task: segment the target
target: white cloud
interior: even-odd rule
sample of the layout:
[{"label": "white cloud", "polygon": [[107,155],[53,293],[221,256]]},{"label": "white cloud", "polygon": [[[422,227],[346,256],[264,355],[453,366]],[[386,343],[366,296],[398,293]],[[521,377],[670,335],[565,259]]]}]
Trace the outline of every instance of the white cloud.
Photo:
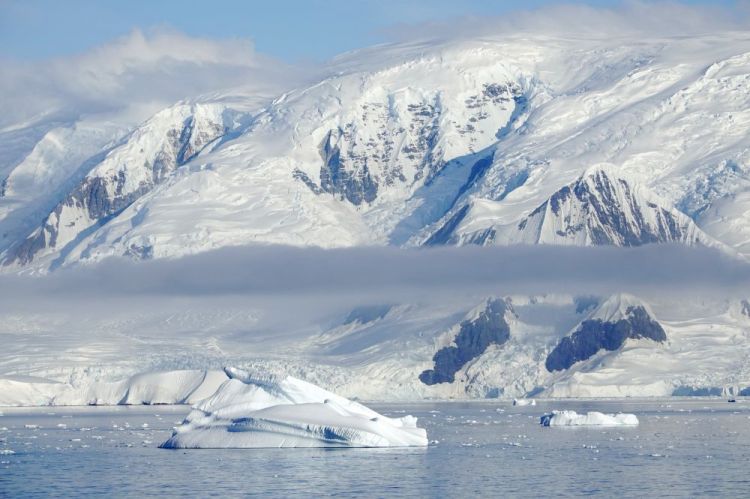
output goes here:
[{"label": "white cloud", "polygon": [[282,63],[258,54],[249,40],[238,39],[216,40],[192,37],[164,28],[145,32],[137,30],[112,42],[79,55],[36,62],[3,61],[0,76],[3,114],[0,118],[0,129],[42,116],[74,119],[81,115],[114,112],[130,114],[126,119],[138,121],[178,100],[209,92],[241,86],[259,93],[274,95],[296,80],[299,73]]}]

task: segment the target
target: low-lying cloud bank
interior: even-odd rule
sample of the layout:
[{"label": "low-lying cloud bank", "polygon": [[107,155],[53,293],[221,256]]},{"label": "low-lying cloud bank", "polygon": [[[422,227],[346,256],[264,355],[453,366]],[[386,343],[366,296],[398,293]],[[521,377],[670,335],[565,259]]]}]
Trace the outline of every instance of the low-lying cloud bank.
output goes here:
[{"label": "low-lying cloud bank", "polygon": [[626,292],[642,295],[744,296],[750,293],[750,265],[711,249],[666,245],[651,245],[640,248],[529,246],[487,248],[473,247],[425,249],[371,248],[337,249],[332,250],[272,246],[229,248],[173,260],[138,262],[121,259],[109,259],[95,265],[65,269],[43,277],[7,275],[0,278],[0,309],[10,310],[19,303],[60,302],[157,297],[186,298],[241,296],[260,298],[341,296],[358,297],[362,300],[424,300],[455,295],[569,293],[604,294]]}]

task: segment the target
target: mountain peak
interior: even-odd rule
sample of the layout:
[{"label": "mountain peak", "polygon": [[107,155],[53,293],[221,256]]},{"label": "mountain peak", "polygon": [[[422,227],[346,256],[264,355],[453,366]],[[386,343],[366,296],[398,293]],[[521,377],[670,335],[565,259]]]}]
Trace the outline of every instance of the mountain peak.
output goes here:
[{"label": "mountain peak", "polygon": [[629,310],[638,307],[644,308],[648,314],[652,316],[653,314],[648,305],[640,299],[632,295],[625,293],[619,293],[611,296],[603,302],[590,314],[589,319],[598,319],[607,322],[615,322],[622,319],[627,318],[630,314]]},{"label": "mountain peak", "polygon": [[574,182],[559,189],[518,224],[517,228],[520,241],[542,244],[638,246],[651,243],[665,243],[676,242],[691,245],[710,242],[710,238],[699,229],[693,221],[639,184],[633,184],[607,165],[597,165],[588,169]]},{"label": "mountain peak", "polygon": [[577,363],[588,360],[602,351],[615,351],[621,349],[628,339],[645,339],[660,343],[667,341],[666,333],[663,328],[653,317],[653,312],[639,298],[626,294],[618,294],[612,296],[599,306],[587,319],[583,321],[568,335],[562,338],[546,359],[545,366],[549,372],[567,370]]}]

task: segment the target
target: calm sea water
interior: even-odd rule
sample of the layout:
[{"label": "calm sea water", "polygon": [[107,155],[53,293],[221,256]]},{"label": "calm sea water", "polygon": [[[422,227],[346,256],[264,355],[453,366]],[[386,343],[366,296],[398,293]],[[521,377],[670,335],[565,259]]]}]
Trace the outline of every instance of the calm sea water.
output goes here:
[{"label": "calm sea water", "polygon": [[[542,402],[534,407],[514,407],[504,402],[448,403],[397,405],[372,404],[373,408],[393,417],[405,412],[418,416],[433,443],[426,449],[367,449],[158,450],[158,445],[169,436],[172,427],[189,411],[184,406],[1,409],[0,426],[0,497],[71,496],[137,497],[146,495],[203,497],[260,495],[281,497],[318,495],[377,497],[520,497],[561,496],[692,497],[701,496],[750,497],[750,401],[733,403],[715,400],[670,400],[666,401],[584,401]],[[636,428],[542,428],[537,417],[552,408],[636,413],[642,423]]]}]

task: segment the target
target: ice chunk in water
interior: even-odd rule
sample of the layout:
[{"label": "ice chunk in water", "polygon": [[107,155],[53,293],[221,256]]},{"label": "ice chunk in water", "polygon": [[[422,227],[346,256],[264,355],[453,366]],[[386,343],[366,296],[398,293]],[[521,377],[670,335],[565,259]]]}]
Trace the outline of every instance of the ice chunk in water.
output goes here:
[{"label": "ice chunk in water", "polygon": [[360,404],[334,394],[317,386],[289,376],[271,376],[227,368],[226,372],[229,377],[211,397],[195,405],[193,410],[161,448],[208,448],[309,447],[371,447],[426,446],[428,442],[425,430],[416,426],[417,421],[415,417],[388,418]]},{"label": "ice chunk in water", "polygon": [[598,412],[589,412],[585,414],[579,414],[574,411],[552,411],[552,413],[543,415],[540,419],[540,424],[544,426],[632,426],[640,424],[637,418],[634,414],[626,414],[622,413],[614,414],[606,414]]}]

